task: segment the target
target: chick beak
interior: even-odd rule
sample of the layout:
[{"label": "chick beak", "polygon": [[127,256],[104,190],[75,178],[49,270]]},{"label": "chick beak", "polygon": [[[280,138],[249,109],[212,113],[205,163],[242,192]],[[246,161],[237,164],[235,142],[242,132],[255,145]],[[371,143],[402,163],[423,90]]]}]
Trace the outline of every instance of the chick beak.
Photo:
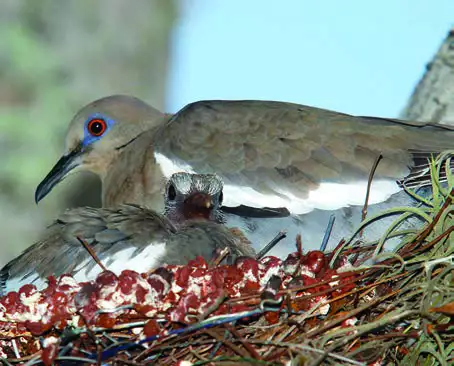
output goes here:
[{"label": "chick beak", "polygon": [[65,179],[69,172],[81,164],[81,160],[80,158],[83,152],[81,143],[76,148],[61,157],[55,165],[38,186],[35,192],[35,200],[36,204],[40,201],[60,182]]},{"label": "chick beak", "polygon": [[201,193],[196,193],[191,195],[184,200],[183,209],[183,213],[186,219],[203,218],[209,220],[211,212],[213,208],[213,203],[212,198],[209,194]]}]

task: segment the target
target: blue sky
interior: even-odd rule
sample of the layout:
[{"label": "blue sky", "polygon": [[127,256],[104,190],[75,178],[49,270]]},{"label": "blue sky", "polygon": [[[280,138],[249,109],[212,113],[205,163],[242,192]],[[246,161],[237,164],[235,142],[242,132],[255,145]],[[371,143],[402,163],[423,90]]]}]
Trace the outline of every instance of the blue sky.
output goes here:
[{"label": "blue sky", "polygon": [[174,31],[166,110],[173,112],[190,102],[202,99],[267,99],[288,101],[331,109],[358,115],[398,116],[425,68],[449,30],[454,24],[454,0],[383,0],[379,1],[345,0],[181,0],[183,8],[182,16]]}]

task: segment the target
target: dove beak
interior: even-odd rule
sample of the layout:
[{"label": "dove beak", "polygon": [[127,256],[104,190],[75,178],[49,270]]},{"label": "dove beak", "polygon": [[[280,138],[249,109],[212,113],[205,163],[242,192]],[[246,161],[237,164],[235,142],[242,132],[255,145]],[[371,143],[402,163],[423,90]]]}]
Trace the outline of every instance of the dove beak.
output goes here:
[{"label": "dove beak", "polygon": [[60,182],[65,179],[69,172],[81,164],[81,156],[83,152],[82,144],[78,144],[73,150],[66,154],[62,156],[51,170],[38,186],[35,192],[35,200],[36,204],[40,201]]}]

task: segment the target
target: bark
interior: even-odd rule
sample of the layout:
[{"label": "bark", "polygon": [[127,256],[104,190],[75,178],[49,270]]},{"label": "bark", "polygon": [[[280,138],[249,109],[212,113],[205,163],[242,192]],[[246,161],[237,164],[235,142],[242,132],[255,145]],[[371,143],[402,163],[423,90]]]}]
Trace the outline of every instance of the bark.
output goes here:
[{"label": "bark", "polygon": [[412,120],[428,121],[439,122],[454,125],[454,27],[449,32],[432,61],[427,65],[425,73],[417,85],[408,101],[407,105],[401,113],[401,118]]}]

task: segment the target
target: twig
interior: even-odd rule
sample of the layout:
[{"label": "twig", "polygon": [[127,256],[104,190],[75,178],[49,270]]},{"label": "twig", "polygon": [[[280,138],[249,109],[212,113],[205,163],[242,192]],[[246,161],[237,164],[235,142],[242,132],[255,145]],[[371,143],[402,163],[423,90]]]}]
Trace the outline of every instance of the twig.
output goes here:
[{"label": "twig", "polygon": [[347,313],[341,317],[335,319],[331,321],[326,322],[322,327],[313,330],[306,333],[306,337],[310,338],[323,332],[341,323],[345,320],[349,319],[349,318],[358,314],[373,306],[382,302],[387,299],[396,295],[400,290],[394,291],[385,296],[375,299],[370,302]]},{"label": "twig", "polygon": [[199,322],[205,320],[211,314],[217,310],[223,303],[227,298],[227,296],[224,291],[223,289],[222,292],[211,305],[205,310],[203,314],[202,314],[197,318]]},{"label": "twig", "polygon": [[222,261],[230,252],[229,248],[228,247],[224,247],[226,248],[221,249],[216,258],[213,259],[209,264],[209,268],[212,268],[218,266]]},{"label": "twig", "polygon": [[11,340],[13,347],[14,353],[16,358],[19,359],[21,357],[17,346],[16,341],[17,340],[13,339]]},{"label": "twig", "polygon": [[0,357],[0,361],[2,365],[3,364],[7,366],[12,366],[12,365],[7,359],[2,357],[1,359]]},{"label": "twig", "polygon": [[452,201],[452,197],[454,193],[454,189],[452,189],[449,196],[446,199],[443,205],[437,213],[431,223],[422,231],[418,235],[413,242],[413,244],[409,246],[405,250],[402,250],[403,254],[411,251],[415,248],[428,236],[432,229],[433,229],[440,219],[444,211],[448,208]]},{"label": "twig", "polygon": [[[211,359],[213,359],[218,351],[219,351],[223,343],[219,341],[217,341],[211,351],[209,357]],[[224,334],[224,338],[227,339],[227,338],[229,335],[229,334],[228,330],[225,330]],[[232,323],[235,324],[236,322]]]},{"label": "twig", "polygon": [[84,247],[91,256],[95,261],[101,268],[103,271],[107,271],[107,269],[102,263],[99,259],[94,251],[90,246],[85,240],[78,236],[75,237],[78,239],[78,240]]},{"label": "twig", "polygon": [[[316,287],[338,281],[345,277],[351,277],[353,273],[366,272],[370,272],[359,276],[352,280],[343,283],[337,286],[334,286],[327,290],[322,291],[322,292],[305,297],[304,298],[309,298],[313,296],[318,296],[341,288],[349,284],[357,282],[378,271],[380,269],[374,268],[362,268],[351,272],[343,272],[337,273],[337,277],[334,279],[332,278],[315,283],[310,285],[302,286],[297,286],[287,289],[279,291],[276,295],[284,295],[288,293],[300,292]],[[256,294],[244,296],[236,298],[231,298],[225,302],[228,303],[233,303],[242,302],[255,299],[258,303],[260,300],[260,293],[256,293]],[[254,303],[251,301],[251,304],[254,304]],[[298,298],[303,299],[303,297]]]},{"label": "twig", "polygon": [[247,349],[250,354],[253,357],[258,360],[262,360],[262,358],[259,353],[255,350],[255,348],[251,346],[251,344],[242,337],[239,333],[232,325],[228,324],[224,324],[224,328],[225,326],[231,334],[243,345],[245,349]]},{"label": "twig", "polygon": [[85,325],[87,333],[91,339],[92,339],[96,346],[97,352],[97,357],[96,362],[97,366],[100,366],[102,362],[102,353],[103,349],[101,347],[102,343],[101,339],[97,338],[95,333],[91,328],[88,321],[87,320],[83,314],[79,311],[76,311],[77,315],[79,315],[81,320],[82,320]]},{"label": "twig", "polygon": [[195,350],[194,350],[192,346],[189,346],[188,348],[190,353],[196,357],[198,359],[202,361],[207,361],[207,359],[200,354]]},{"label": "twig", "polygon": [[[373,165],[370,171],[368,179],[365,201],[362,211],[362,222],[366,219],[370,194],[371,187],[372,181],[379,163],[383,157],[380,153],[375,160]],[[361,230],[359,234],[361,238],[363,234],[363,230]]]},{"label": "twig", "polygon": [[[287,342],[274,341],[268,340],[263,341],[259,340],[250,340],[250,343],[255,344],[271,345],[277,347],[282,347],[308,351],[318,353],[325,353],[325,351],[316,348],[301,344],[295,344]],[[359,362],[337,354],[329,352],[327,355],[332,358],[335,359],[352,364],[352,365],[365,366],[365,363]]]},{"label": "twig", "polygon": [[205,333],[209,335],[213,338],[222,343],[233,350],[235,353],[243,357],[249,358],[251,356],[248,352],[243,350],[228,340],[223,337],[218,335],[214,330],[210,329],[204,329]]},{"label": "twig", "polygon": [[[345,336],[341,338],[339,342],[335,343],[328,348],[325,352],[333,352],[337,348],[348,343],[351,340],[361,335],[378,328],[384,326],[380,320],[375,321],[377,322],[372,322],[365,326],[362,331],[356,330],[354,334]],[[414,310],[406,310],[392,318],[391,319],[392,322],[396,322],[406,317],[417,314],[418,312]],[[317,365],[317,359],[314,365]],[[321,356],[320,359],[321,359],[325,356]]]},{"label": "twig", "polygon": [[[62,357],[58,357],[53,361],[74,361],[80,364],[94,364],[98,361],[86,358],[71,356],[60,356]],[[40,358],[37,362],[30,364],[31,365],[37,364],[41,364],[42,362]]]},{"label": "twig", "polygon": [[325,231],[323,239],[320,247],[320,251],[324,252],[326,249],[334,224],[335,220],[335,216],[333,213],[330,217],[327,227]]},{"label": "twig", "polygon": [[274,248],[274,246],[287,236],[285,231],[280,231],[266,246],[262,248],[256,256],[256,259],[259,260],[267,254],[270,250]]}]

